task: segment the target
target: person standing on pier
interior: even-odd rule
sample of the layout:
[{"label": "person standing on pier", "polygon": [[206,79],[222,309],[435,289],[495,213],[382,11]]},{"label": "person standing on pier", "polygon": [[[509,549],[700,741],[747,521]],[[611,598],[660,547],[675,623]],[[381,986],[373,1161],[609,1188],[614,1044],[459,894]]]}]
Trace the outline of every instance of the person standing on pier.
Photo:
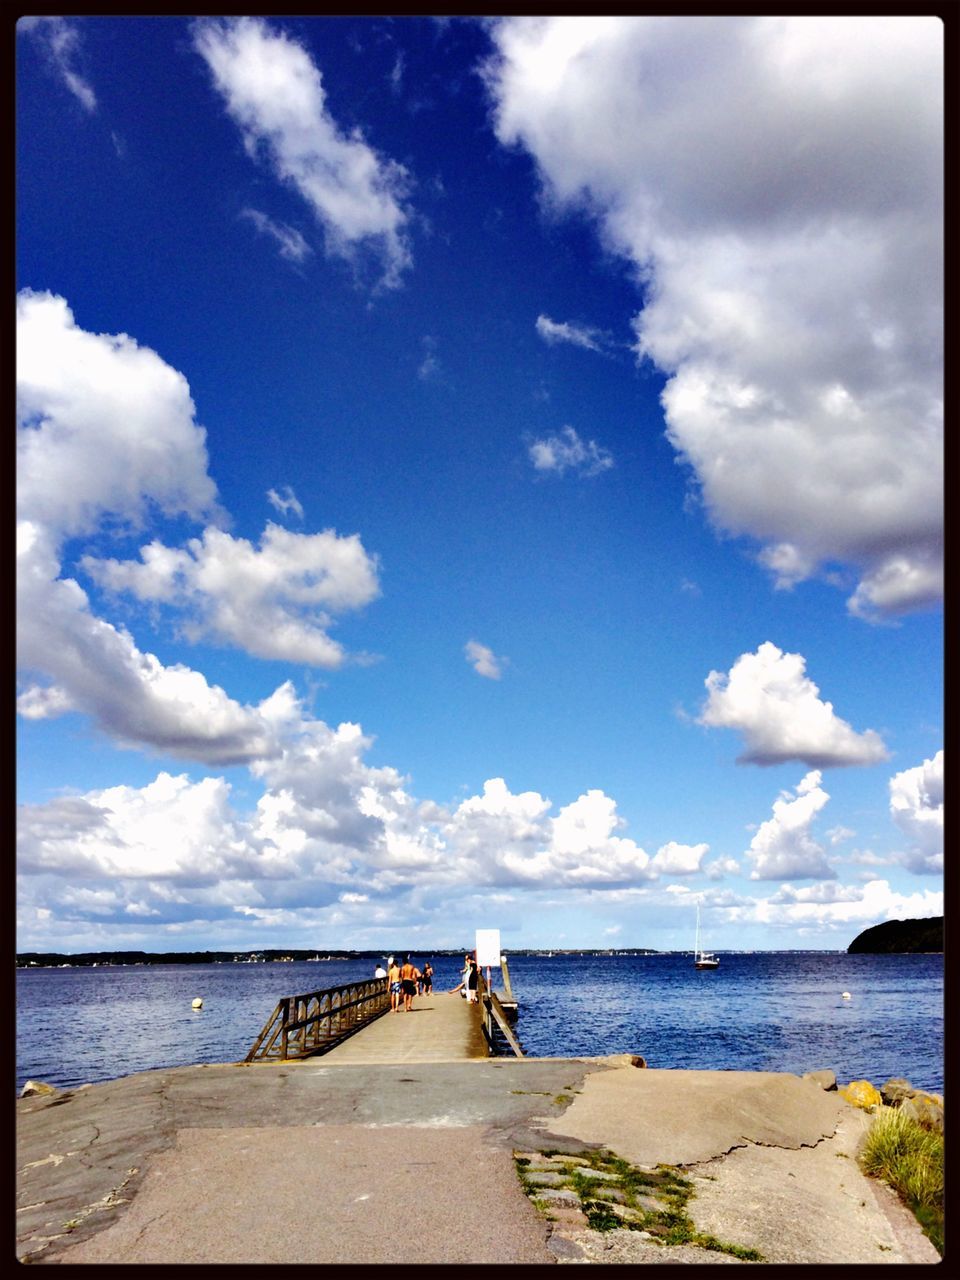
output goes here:
[{"label": "person standing on pier", "polygon": [[411,962],[408,956],[404,956],[403,964],[400,969],[400,975],[403,1000],[403,1011],[412,1011],[412,1000],[417,991],[417,982],[420,976],[420,972]]},{"label": "person standing on pier", "polygon": [[464,958],[464,967],[460,982],[450,993],[462,992],[463,996],[470,1002],[477,1002],[477,977],[478,971],[474,957],[468,954]]},{"label": "person standing on pier", "polygon": [[397,963],[394,957],[390,957],[388,973],[389,990],[391,998],[391,1012],[396,1013],[399,1007],[402,987],[401,982],[401,974],[400,967]]},{"label": "person standing on pier", "polygon": [[425,995],[432,993],[432,985],[433,969],[428,959],[425,963],[420,978],[420,994]]}]

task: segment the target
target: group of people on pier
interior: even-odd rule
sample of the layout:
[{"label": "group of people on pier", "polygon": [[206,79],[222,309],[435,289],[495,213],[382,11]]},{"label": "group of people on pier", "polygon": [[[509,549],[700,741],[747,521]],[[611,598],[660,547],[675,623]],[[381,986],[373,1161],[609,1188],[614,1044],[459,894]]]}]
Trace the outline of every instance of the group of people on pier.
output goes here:
[{"label": "group of people on pier", "polygon": [[375,977],[388,979],[388,988],[391,999],[391,1013],[411,1011],[414,996],[418,994],[423,995],[432,993],[433,967],[427,960],[422,970],[412,963],[409,956],[404,955],[401,962],[393,956],[389,956],[387,971],[380,965],[376,966]]},{"label": "group of people on pier", "polygon": [[[393,955],[388,958],[386,969],[378,963],[374,977],[387,978],[392,1013],[411,1011],[414,996],[432,994],[434,969],[428,959],[422,970],[412,963],[408,954],[398,961]],[[466,954],[460,983],[450,990],[451,995],[460,991],[469,1002],[476,1002],[478,998],[478,984],[479,970],[475,955]]]}]

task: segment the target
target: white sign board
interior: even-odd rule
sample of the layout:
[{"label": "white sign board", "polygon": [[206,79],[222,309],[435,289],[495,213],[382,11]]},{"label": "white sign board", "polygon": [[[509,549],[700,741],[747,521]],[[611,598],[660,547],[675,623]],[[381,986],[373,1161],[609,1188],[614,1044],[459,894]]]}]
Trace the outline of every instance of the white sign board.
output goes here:
[{"label": "white sign board", "polygon": [[500,944],[500,933],[499,929],[478,930],[476,932],[476,952],[477,962],[480,967],[499,967],[501,955]]}]

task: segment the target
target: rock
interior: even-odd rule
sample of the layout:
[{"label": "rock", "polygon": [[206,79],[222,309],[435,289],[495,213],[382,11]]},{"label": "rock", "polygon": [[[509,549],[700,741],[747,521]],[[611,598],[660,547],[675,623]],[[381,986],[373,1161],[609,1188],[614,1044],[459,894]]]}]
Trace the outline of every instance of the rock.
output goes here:
[{"label": "rock", "polygon": [[879,1092],[868,1080],[858,1080],[850,1083],[839,1090],[840,1095],[852,1105],[867,1110],[881,1104],[882,1100]]},{"label": "rock", "polygon": [[586,1260],[583,1250],[575,1241],[557,1233],[552,1233],[547,1241],[547,1247],[558,1260],[568,1260],[572,1262],[582,1262]]},{"label": "rock", "polygon": [[534,1198],[552,1204],[570,1205],[579,1208],[580,1204],[580,1198],[574,1191],[564,1189],[538,1188]]},{"label": "rock", "polygon": [[621,1204],[612,1204],[611,1210],[619,1220],[629,1223],[641,1223],[645,1220],[645,1215],[642,1210],[637,1210]]},{"label": "rock", "polygon": [[832,1091],[837,1090],[837,1083],[835,1074],[832,1070],[826,1069],[805,1073],[802,1078],[815,1084],[825,1091]]},{"label": "rock", "polygon": [[889,1106],[899,1106],[905,1099],[913,1094],[914,1090],[908,1081],[903,1078],[898,1077],[889,1079],[879,1088],[884,1103]]},{"label": "rock", "polygon": [[624,1193],[618,1188],[607,1185],[599,1187],[585,1194],[593,1201],[624,1203]]},{"label": "rock", "polygon": [[653,1214],[659,1214],[665,1207],[664,1202],[662,1202],[652,1195],[637,1194],[635,1198],[643,1211]]},{"label": "rock", "polygon": [[560,1186],[566,1181],[565,1175],[561,1172],[527,1168],[524,1172],[529,1183],[533,1187]]},{"label": "rock", "polygon": [[924,1126],[936,1129],[942,1132],[944,1127],[943,1100],[939,1096],[928,1094],[922,1091],[915,1091],[900,1104],[900,1109],[903,1114],[916,1120]]},{"label": "rock", "polygon": [[43,1082],[28,1080],[21,1089],[19,1097],[26,1097],[40,1095],[50,1095],[57,1092],[55,1087]]}]

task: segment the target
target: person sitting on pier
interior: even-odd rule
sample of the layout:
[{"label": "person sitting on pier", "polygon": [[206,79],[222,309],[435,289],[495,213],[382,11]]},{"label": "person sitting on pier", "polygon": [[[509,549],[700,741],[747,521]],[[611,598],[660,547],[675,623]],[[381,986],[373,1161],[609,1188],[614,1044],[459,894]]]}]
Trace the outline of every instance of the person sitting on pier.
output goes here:
[{"label": "person sitting on pier", "polygon": [[417,982],[420,976],[420,972],[411,962],[408,956],[404,956],[403,963],[400,969],[400,975],[403,998],[403,1011],[412,1011],[412,998],[417,992]]},{"label": "person sitting on pier", "polygon": [[401,974],[400,967],[393,956],[389,962],[388,977],[391,1000],[391,1013],[397,1012],[399,1007],[402,987],[401,984]]}]

